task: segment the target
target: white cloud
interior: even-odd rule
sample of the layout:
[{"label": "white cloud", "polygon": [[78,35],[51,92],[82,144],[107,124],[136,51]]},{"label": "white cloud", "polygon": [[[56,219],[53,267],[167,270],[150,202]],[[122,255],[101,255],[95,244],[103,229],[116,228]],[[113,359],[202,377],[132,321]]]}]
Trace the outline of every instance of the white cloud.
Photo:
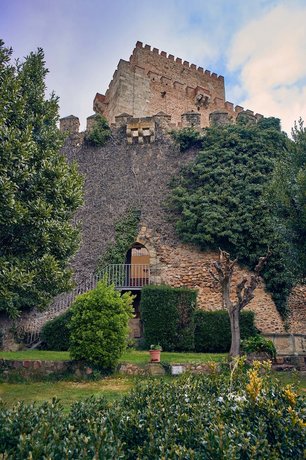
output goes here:
[{"label": "white cloud", "polygon": [[300,116],[306,119],[306,61],[305,57],[306,47],[306,8],[305,3],[290,1],[277,6],[272,9],[260,18],[250,22],[241,29],[234,37],[229,54],[229,71],[240,71],[241,86],[248,96],[240,103],[246,107],[268,116],[276,116],[281,118],[283,129],[289,132],[293,124]]}]

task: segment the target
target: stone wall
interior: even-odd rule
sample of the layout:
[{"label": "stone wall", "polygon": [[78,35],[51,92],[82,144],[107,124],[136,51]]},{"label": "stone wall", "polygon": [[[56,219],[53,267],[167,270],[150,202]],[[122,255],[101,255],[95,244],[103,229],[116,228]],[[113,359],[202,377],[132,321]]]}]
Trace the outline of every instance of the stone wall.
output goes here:
[{"label": "stone wall", "polygon": [[55,361],[33,360],[14,360],[0,359],[0,375],[5,379],[9,379],[10,377],[18,375],[26,379],[29,378],[33,378],[44,377],[50,375],[55,375],[72,374],[78,377],[82,378],[90,376],[93,372],[92,368],[84,363],[79,361]]},{"label": "stone wall", "polygon": [[[212,262],[218,259],[218,253],[214,252],[202,252],[191,246],[179,243],[173,246],[162,241],[161,237],[157,235],[152,236],[152,232],[143,226],[136,240],[145,245],[151,244],[155,245],[158,262],[158,270],[161,282],[174,287],[179,287],[186,286],[198,290],[198,307],[210,311],[218,310],[222,309],[222,298],[218,283],[214,281],[209,271],[212,267]],[[266,292],[263,281],[255,291],[255,297],[247,307],[255,313],[255,324],[262,332],[269,333],[284,332],[284,325],[272,299],[270,294]],[[248,272],[238,267],[233,277],[233,282],[232,299],[235,300],[235,286]]]},{"label": "stone wall", "polygon": [[291,315],[290,316],[290,332],[297,334],[306,334],[306,286],[299,285],[294,288],[290,297],[289,302]]},{"label": "stone wall", "polygon": [[280,334],[274,333],[276,334],[265,334],[265,337],[273,342],[275,346],[278,355],[282,356],[295,355],[302,355],[306,356],[306,334]]},{"label": "stone wall", "polygon": [[[85,202],[76,215],[75,222],[81,224],[82,238],[80,249],[71,264],[77,286],[84,282],[96,271],[99,259],[114,240],[114,230],[116,222],[122,219],[132,207],[141,209],[141,223],[137,240],[147,248],[150,255],[151,279],[154,284],[165,283],[175,287],[187,286],[198,290],[198,307],[207,310],[222,309],[221,295],[219,289],[209,272],[212,262],[218,258],[218,253],[198,251],[195,247],[181,243],[175,234],[174,222],[165,205],[169,191],[169,184],[172,178],[179,173],[181,167],[195,158],[196,151],[190,150],[182,154],[164,133],[165,125],[164,114],[155,119],[154,138],[153,143],[127,143],[126,124],[131,122],[127,115],[125,124],[118,121],[118,127],[113,129],[111,138],[103,148],[90,148],[83,143],[76,143],[73,137],[68,139],[63,150],[69,161],[77,161],[79,168],[85,179]],[[265,291],[263,282],[255,292],[255,297],[248,307],[256,313],[255,318],[257,327],[264,333],[284,333],[284,326],[269,293]],[[305,303],[305,290],[297,289],[292,297],[295,312],[292,318],[292,332],[303,333],[306,312]],[[59,314],[60,310],[43,313],[34,310],[30,315],[23,315],[20,323],[29,332],[42,326],[45,321]],[[234,285],[246,272],[239,268],[233,280]],[[167,127],[170,122],[167,117]],[[139,328],[137,323],[134,328]]]},{"label": "stone wall", "polygon": [[[233,122],[244,109],[225,100],[224,78],[216,74],[174,56],[165,52],[138,42],[128,62],[121,59],[104,96],[98,92],[94,100],[94,110],[106,116],[110,123],[114,122],[116,116],[122,113],[126,113],[135,117],[141,117],[152,116],[161,111],[172,116],[173,123],[177,126],[181,126],[181,115],[192,111],[200,114],[200,127],[209,126],[209,117],[212,112],[219,111],[225,111],[229,122]],[[261,115],[254,116],[253,111],[246,111],[256,119]]]}]

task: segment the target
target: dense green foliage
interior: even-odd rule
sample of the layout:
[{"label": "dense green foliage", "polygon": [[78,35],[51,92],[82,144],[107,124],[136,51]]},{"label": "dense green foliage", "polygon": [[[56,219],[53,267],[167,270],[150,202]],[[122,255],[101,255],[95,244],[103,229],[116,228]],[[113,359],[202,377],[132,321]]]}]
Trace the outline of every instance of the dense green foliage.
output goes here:
[{"label": "dense green foliage", "polygon": [[200,148],[202,145],[202,136],[198,131],[194,129],[189,127],[190,128],[184,128],[180,130],[177,130],[172,132],[172,136],[177,144],[179,145],[181,153],[193,147],[194,148]]},{"label": "dense green foliage", "polygon": [[204,250],[221,248],[230,252],[232,256],[239,258],[239,262],[253,269],[259,258],[267,253],[268,247],[273,252],[263,273],[267,287],[271,292],[280,312],[284,315],[286,308],[286,301],[294,281],[294,256],[290,239],[284,223],[276,217],[272,203],[266,196],[267,186],[271,180],[276,161],[286,156],[290,142],[280,130],[276,118],[256,125],[239,124],[205,129],[202,141],[202,147],[194,161],[185,167],[173,183],[170,206],[175,212],[177,232],[183,241],[195,244]]},{"label": "dense green foliage", "polygon": [[95,117],[94,123],[92,127],[85,135],[85,142],[90,145],[95,146],[104,146],[111,135],[111,131],[106,118],[98,114]]},{"label": "dense green foliage", "polygon": [[[209,311],[197,310],[195,313],[195,350],[198,352],[205,352],[222,353],[229,352],[231,344],[231,336],[230,321],[228,312],[223,310],[219,311]],[[257,335],[258,331],[254,324],[254,313],[250,311],[242,311],[240,315],[240,325],[241,339]]]},{"label": "dense green foliage", "polygon": [[148,346],[152,344],[161,344],[163,351],[186,351],[194,349],[194,312],[196,305],[197,292],[187,288],[174,288],[165,285],[155,286],[145,286],[142,291],[140,308],[144,329],[144,335],[145,341]]},{"label": "dense green foliage", "polygon": [[126,256],[128,251],[134,243],[137,236],[139,223],[140,219],[140,210],[132,208],[128,211],[125,216],[118,220],[115,225],[115,242],[109,246],[106,250],[104,254],[100,259],[98,265],[97,271],[101,270],[109,264],[124,264]]},{"label": "dense green foliage", "polygon": [[133,297],[130,293],[126,293],[121,296],[119,292],[114,289],[114,286],[108,285],[104,280],[99,282],[95,289],[79,296],[77,298],[71,308],[72,314],[70,322],[70,353],[73,358],[83,360],[98,367],[112,369],[117,363],[125,348],[129,330],[128,325],[129,318],[132,318],[132,306]]},{"label": "dense green foliage", "polygon": [[67,351],[69,348],[69,343],[70,331],[68,326],[71,318],[72,313],[70,309],[64,313],[51,320],[47,321],[42,328],[40,338],[44,345],[45,349],[49,350],[58,351]]},{"label": "dense green foliage", "polygon": [[45,458],[74,460],[91,458],[107,460],[120,459],[130,460],[141,459],[164,459],[175,460],[183,459],[206,460],[225,459],[266,460],[289,459],[304,460],[306,428],[306,397],[297,396],[291,386],[283,386],[277,381],[272,379],[269,372],[262,373],[257,365],[246,373],[238,367],[231,375],[213,373],[205,376],[183,376],[169,382],[150,381],[146,384],[141,384],[130,394],[112,406],[108,405],[104,399],[90,399],[73,405],[70,413],[65,414],[59,403],[27,406],[19,403],[12,410],[0,405],[0,452],[6,458],[39,460]]},{"label": "dense green foliage", "polygon": [[243,340],[241,346],[241,350],[246,353],[251,353],[264,352],[268,354],[271,358],[275,358],[276,356],[276,349],[272,341],[268,340],[263,337],[259,335],[256,336],[247,338]]},{"label": "dense green foliage", "polygon": [[49,99],[45,98],[45,79],[47,72],[45,67],[43,50],[39,49],[36,53],[31,53],[22,63],[11,64],[11,52],[0,42],[0,196],[0,309],[12,317],[18,316],[21,309],[35,306],[41,308],[46,307],[52,297],[70,287],[70,271],[66,269],[67,262],[77,249],[78,243],[78,230],[72,226],[70,221],[73,214],[82,201],[82,182],[75,165],[69,165],[59,151],[62,144],[62,137],[57,127],[58,115],[58,99],[52,94]]},{"label": "dense green foliage", "polygon": [[272,185],[269,191],[269,196],[274,197],[273,202],[276,211],[286,224],[286,226],[291,235],[295,250],[295,256],[297,263],[298,272],[301,279],[306,278],[306,130],[301,119],[295,125],[292,131],[293,142],[290,144],[290,148],[287,155],[278,162],[274,175]]}]

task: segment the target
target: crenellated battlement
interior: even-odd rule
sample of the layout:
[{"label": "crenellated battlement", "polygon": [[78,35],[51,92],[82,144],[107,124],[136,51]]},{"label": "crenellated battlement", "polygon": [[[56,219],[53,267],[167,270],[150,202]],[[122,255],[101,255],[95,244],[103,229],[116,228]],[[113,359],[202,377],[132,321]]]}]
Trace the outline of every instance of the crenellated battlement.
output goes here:
[{"label": "crenellated battlement", "polygon": [[186,112],[197,111],[201,113],[201,127],[208,126],[209,122],[209,113],[221,107],[225,102],[224,77],[217,74],[166,52],[150,46],[138,41],[128,61],[120,60],[105,94],[96,93],[93,106],[95,112],[104,115],[110,123],[114,122],[116,116],[124,112],[129,113],[136,117],[144,117],[151,116],[161,111],[171,115],[173,123],[179,125],[181,121],[181,114]]},{"label": "crenellated battlement", "polygon": [[144,46],[142,42],[138,41],[137,42],[132,55],[129,62],[132,62],[135,54],[137,54],[137,50],[140,49],[158,56],[180,65],[182,67],[188,68],[193,71],[199,72],[201,74],[205,74],[213,79],[218,79],[224,82],[224,77],[208,70],[204,70],[203,67],[190,63],[187,61],[168,53],[164,51],[160,51],[160,50],[147,44]]},{"label": "crenellated battlement", "polygon": [[[126,135],[126,140],[128,144],[147,144],[155,142],[156,139],[161,139],[168,135],[170,131],[183,128],[191,127],[201,131],[201,113],[192,110],[181,114],[179,123],[174,123],[171,116],[161,111],[151,116],[143,117],[134,117],[130,114],[124,113],[117,115],[114,122],[110,125],[114,135],[123,129]],[[250,110],[245,110],[240,106],[235,106],[229,102],[225,102],[219,109],[209,114],[209,126],[223,126],[232,124],[242,118],[248,123],[256,124],[263,115],[257,114]],[[76,144],[80,145],[85,133],[79,133],[80,122],[76,116],[71,115],[60,119],[60,130],[69,134],[71,139],[77,140]],[[87,117],[86,131],[90,131],[94,124],[97,114]]]}]

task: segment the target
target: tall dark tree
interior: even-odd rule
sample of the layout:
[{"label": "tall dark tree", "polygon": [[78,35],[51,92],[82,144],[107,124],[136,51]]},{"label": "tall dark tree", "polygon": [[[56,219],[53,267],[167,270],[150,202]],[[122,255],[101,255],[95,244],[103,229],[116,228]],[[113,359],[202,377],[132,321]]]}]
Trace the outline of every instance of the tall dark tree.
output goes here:
[{"label": "tall dark tree", "polygon": [[284,221],[293,241],[296,254],[298,273],[301,280],[305,280],[306,274],[306,131],[303,120],[301,118],[294,126],[292,130],[292,135],[293,141],[290,145],[287,155],[279,161],[276,167],[270,193],[274,198],[273,202],[276,210],[281,219]]},{"label": "tall dark tree", "polygon": [[[204,250],[221,248],[230,253],[241,262],[253,270],[260,257],[270,249],[272,254],[262,273],[268,288],[272,293],[280,312],[285,314],[286,302],[293,283],[292,257],[292,248],[282,221],[275,216],[271,200],[267,196],[266,189],[271,180],[276,161],[287,154],[290,142],[285,134],[280,131],[279,119],[264,119],[256,125],[239,124],[205,129],[201,140],[202,146],[194,162],[186,166],[179,177],[173,182],[171,205],[177,216],[176,227],[179,235],[183,241],[195,244]],[[179,136],[178,141],[185,136],[190,134],[182,132]],[[199,137],[195,142],[199,143]]]},{"label": "tall dark tree", "polygon": [[5,47],[3,41],[0,41],[0,235],[0,311],[5,312],[12,318],[18,317],[20,310],[36,306],[43,309],[54,295],[68,288],[70,283],[70,271],[66,268],[67,262],[77,249],[79,237],[77,229],[72,226],[70,220],[73,214],[82,201],[82,181],[74,164],[68,165],[65,158],[60,154],[63,138],[57,127],[58,115],[58,100],[53,93],[48,100],[45,96],[46,87],[45,78],[47,73],[42,49],[30,54],[23,62],[11,63],[12,50]]}]

